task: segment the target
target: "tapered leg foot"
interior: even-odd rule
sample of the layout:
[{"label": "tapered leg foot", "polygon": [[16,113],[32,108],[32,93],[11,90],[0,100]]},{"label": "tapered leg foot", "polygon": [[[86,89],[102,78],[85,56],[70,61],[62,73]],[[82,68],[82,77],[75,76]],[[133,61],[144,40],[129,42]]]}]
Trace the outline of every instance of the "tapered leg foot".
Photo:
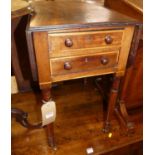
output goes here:
[{"label": "tapered leg foot", "polygon": [[[134,123],[131,121],[127,111],[126,106],[124,99],[126,95],[124,89],[127,89],[125,84],[124,86],[121,81],[121,85],[124,87],[122,87],[120,91],[120,83],[121,77],[118,77],[114,76],[113,79],[112,88],[111,86],[110,93],[108,103],[108,107],[107,111],[106,120],[104,126],[103,131],[107,133],[108,132],[110,132],[112,128],[110,123],[112,118],[113,113],[114,111],[116,115],[121,124],[120,125],[122,126],[120,126],[123,130],[125,134],[130,135],[133,133],[134,133]],[[96,82],[96,85],[99,90],[99,92],[102,94],[100,95],[104,95],[104,91],[99,82],[102,79],[98,79],[94,82]],[[119,95],[118,93],[119,91]]]},{"label": "tapered leg foot", "polygon": [[111,128],[111,123],[112,115],[113,115],[117,100],[118,92],[120,81],[120,77],[116,77],[116,75],[113,80],[113,82],[110,92],[109,100],[108,102],[108,106],[106,118],[105,125],[103,131],[106,132],[110,132]]},{"label": "tapered leg foot", "polygon": [[107,132],[111,131],[111,126],[110,122],[106,122],[104,127],[103,130],[104,133],[109,133]]},{"label": "tapered leg foot", "polygon": [[[58,149],[56,147],[54,135],[54,123],[50,123],[52,124],[48,124],[45,128],[46,128],[48,143],[51,148],[52,146],[53,151],[54,150]],[[43,89],[42,92],[42,99],[47,102],[50,101],[51,101],[51,89],[50,88],[48,89]]]},{"label": "tapered leg foot", "polygon": [[57,150],[57,149],[54,136],[54,123],[52,123],[46,126],[46,127],[48,142],[49,146],[52,147],[53,150]]}]

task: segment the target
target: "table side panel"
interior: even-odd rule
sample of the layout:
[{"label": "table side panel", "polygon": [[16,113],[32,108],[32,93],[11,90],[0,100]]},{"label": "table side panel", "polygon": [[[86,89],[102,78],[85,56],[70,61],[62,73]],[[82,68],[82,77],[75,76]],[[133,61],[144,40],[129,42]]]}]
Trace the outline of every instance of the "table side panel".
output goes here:
[{"label": "table side panel", "polygon": [[125,27],[125,28],[123,36],[121,48],[119,57],[118,66],[118,71],[116,72],[124,72],[126,68],[127,61],[130,49],[132,40],[133,38],[134,30],[134,26],[127,26],[129,27]]},{"label": "table side panel", "polygon": [[33,32],[34,46],[36,57],[37,67],[38,71],[38,75],[40,87],[51,87],[51,77],[49,61],[48,43],[48,37],[47,32],[35,32],[34,34]]}]

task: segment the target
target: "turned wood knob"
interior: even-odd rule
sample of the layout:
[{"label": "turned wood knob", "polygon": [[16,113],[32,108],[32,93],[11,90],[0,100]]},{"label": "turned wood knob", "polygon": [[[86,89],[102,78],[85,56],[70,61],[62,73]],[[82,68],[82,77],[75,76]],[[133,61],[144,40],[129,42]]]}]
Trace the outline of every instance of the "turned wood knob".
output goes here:
[{"label": "turned wood knob", "polygon": [[72,69],[72,67],[70,63],[69,62],[65,62],[64,65],[64,69],[68,70]]},{"label": "turned wood knob", "polygon": [[103,57],[101,58],[101,62],[104,66],[105,65],[109,62],[108,58]]},{"label": "turned wood knob", "polygon": [[73,46],[73,41],[69,38],[68,37],[65,41],[65,45],[66,47],[70,47]]},{"label": "turned wood knob", "polygon": [[107,44],[111,44],[113,41],[112,37],[109,35],[108,34],[105,38],[106,45]]}]

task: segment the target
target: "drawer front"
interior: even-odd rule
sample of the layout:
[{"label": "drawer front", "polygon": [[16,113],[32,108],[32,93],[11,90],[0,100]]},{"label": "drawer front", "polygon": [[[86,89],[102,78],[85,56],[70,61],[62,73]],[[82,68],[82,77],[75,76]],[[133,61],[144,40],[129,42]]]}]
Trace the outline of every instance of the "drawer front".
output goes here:
[{"label": "drawer front", "polygon": [[115,45],[121,46],[121,43],[123,34],[123,30],[114,30],[112,31],[99,31],[85,32],[69,33],[51,34],[48,35],[49,46],[49,50],[51,54],[52,57],[61,56],[61,55],[71,53],[71,49],[73,51],[72,53],[76,55],[77,55],[79,51],[74,51],[77,49],[95,48],[100,47],[109,47]]},{"label": "drawer front", "polygon": [[112,68],[116,66],[118,61],[118,51],[114,51],[116,52],[113,52],[101,54],[94,55],[74,57],[64,58],[56,58],[50,59],[50,64],[51,72],[52,76],[68,74],[72,74],[80,72],[90,72],[94,70],[101,70],[101,71],[108,68]]}]

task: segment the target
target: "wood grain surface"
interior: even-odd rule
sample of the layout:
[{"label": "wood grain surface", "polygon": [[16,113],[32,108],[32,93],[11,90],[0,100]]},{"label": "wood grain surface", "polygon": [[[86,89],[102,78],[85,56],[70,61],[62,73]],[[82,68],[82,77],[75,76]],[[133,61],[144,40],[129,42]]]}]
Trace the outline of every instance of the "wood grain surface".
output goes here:
[{"label": "wood grain surface", "polygon": [[[89,31],[84,32],[72,33],[65,33],[49,34],[48,36],[49,40],[50,52],[54,53],[53,54],[58,52],[76,49],[89,48],[93,48],[109,46],[116,46],[121,45],[123,34],[123,30],[113,30],[109,31],[93,31],[89,32]],[[71,40],[73,44],[71,47],[67,47],[65,44],[66,39],[70,39]],[[112,38],[112,42],[108,44],[107,42],[106,44],[106,37],[110,37]]]},{"label": "wood grain surface", "polygon": [[[142,150],[142,145],[138,145],[136,144],[142,141],[142,113],[139,111],[130,111],[131,118],[135,123],[135,134],[130,136],[124,135],[124,131],[120,127],[118,122],[113,116],[112,121],[113,126],[112,133],[112,137],[108,139],[108,134],[103,133],[101,129],[102,129],[104,123],[103,121],[105,117],[105,112],[103,114],[103,107],[105,111],[105,103],[102,106],[102,98],[94,86],[93,79],[92,81],[88,79],[87,85],[83,86],[83,81],[79,80],[72,82],[66,82],[62,85],[53,89],[53,98],[56,102],[57,110],[57,116],[55,124],[55,129],[56,143],[59,149],[55,152],[48,146],[46,134],[45,130],[43,129],[32,130],[24,128],[18,124],[15,120],[12,120],[12,135],[11,139],[12,145],[12,155],[50,155],[55,155],[53,154],[62,155],[66,154],[69,155],[85,155],[87,147],[93,147],[94,151],[94,155],[99,155],[103,154],[108,155],[132,155],[142,155],[142,151],[139,152],[138,150]],[[28,92],[30,93],[23,93],[12,95],[12,107],[21,109],[29,113],[29,122],[37,122],[41,120],[40,107],[41,103],[40,102],[41,97],[40,93]],[[116,149],[121,149],[117,151]]]},{"label": "wood grain surface", "polygon": [[[142,8],[141,4],[142,6],[143,1],[141,0],[105,0],[105,4],[104,2],[105,7],[109,8],[116,11],[128,16],[136,19],[140,21],[143,21],[143,15],[142,13],[141,10],[142,12]],[[141,6],[140,12],[137,8],[137,6]]]},{"label": "wood grain surface", "polygon": [[[34,33],[34,45],[36,58],[38,74],[40,87],[51,87],[51,79],[49,62],[48,47],[47,33],[45,32],[36,32],[38,33]],[[41,40],[41,44],[40,42]]]},{"label": "wood grain surface", "polygon": [[107,9],[102,6],[94,4],[87,3],[76,1],[60,1],[62,2],[56,1],[37,1],[39,2],[35,2],[34,7],[35,5],[35,10],[36,14],[31,18],[30,25],[30,29],[42,30],[43,27],[54,29],[60,28],[77,27],[83,26],[87,27],[91,25],[102,25],[100,24],[107,25],[113,23],[113,25],[125,24],[134,24],[138,22],[137,20],[131,18],[114,11]]},{"label": "wood grain surface", "polygon": [[132,6],[131,7],[135,9],[143,15],[143,0],[126,0],[124,1],[128,4]]},{"label": "wood grain surface", "polygon": [[[108,52],[103,54],[89,55],[85,54],[87,55],[73,57],[63,58],[56,58],[51,59],[51,76],[53,77],[58,75],[62,75],[63,76],[66,74],[68,74],[68,79],[70,78],[70,74],[75,74],[75,76],[74,78],[79,75],[76,73],[82,72],[80,73],[84,75],[82,76],[87,76],[87,72],[91,72],[90,73],[94,70],[98,70],[99,75],[100,74],[103,74],[107,72],[103,70],[109,68],[111,68],[112,71],[114,67],[117,67],[118,57],[119,52],[117,51],[114,52]],[[66,69],[65,67],[65,63],[68,63],[71,67],[70,69]],[[105,62],[107,59],[107,63],[103,64],[102,61],[102,59],[105,59]]]},{"label": "wood grain surface", "polygon": [[23,16],[30,13],[32,11],[28,10],[29,4],[27,1],[23,0],[12,0],[11,3],[11,18],[15,18]]}]

